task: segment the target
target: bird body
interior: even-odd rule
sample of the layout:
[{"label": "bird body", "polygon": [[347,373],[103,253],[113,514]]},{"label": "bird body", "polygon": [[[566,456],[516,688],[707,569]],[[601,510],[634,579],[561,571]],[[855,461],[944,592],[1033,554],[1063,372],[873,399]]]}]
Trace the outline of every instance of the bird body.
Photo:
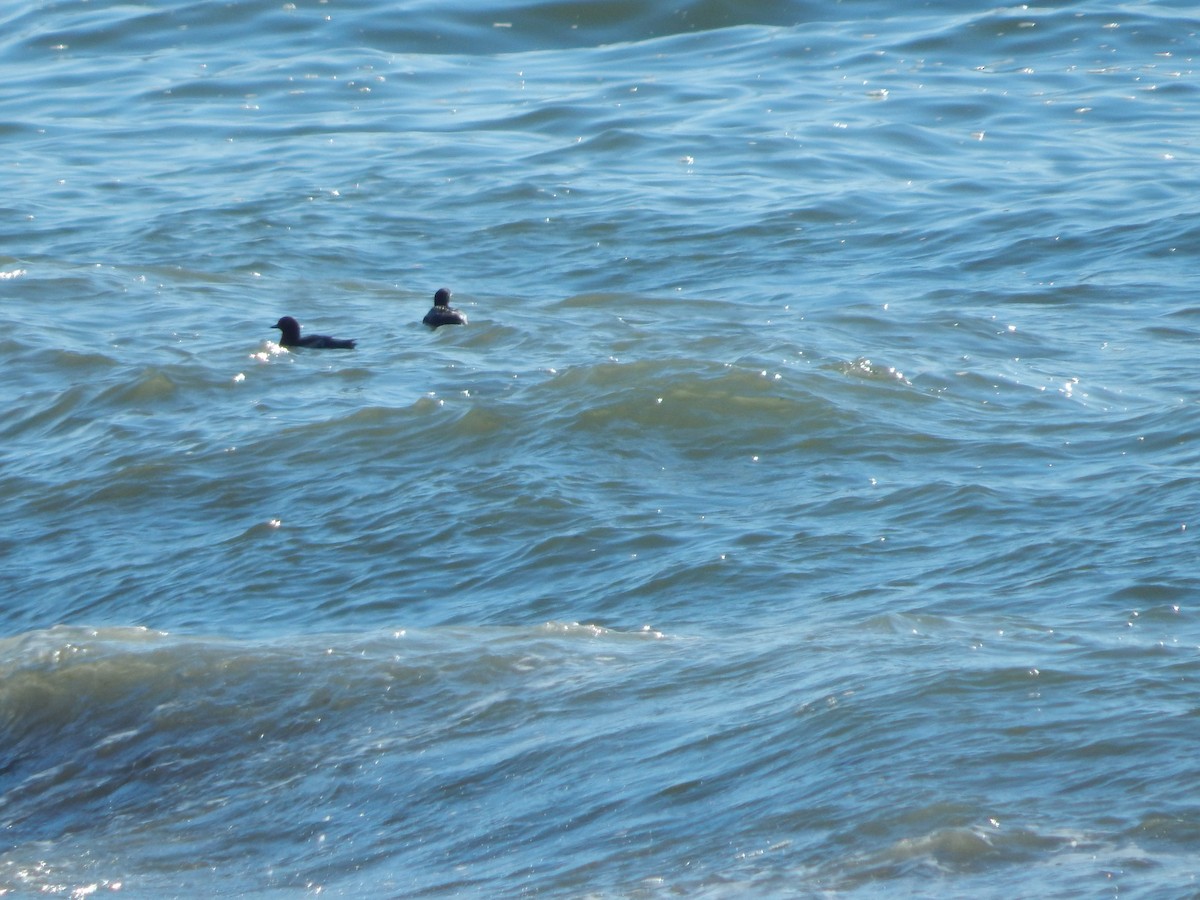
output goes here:
[{"label": "bird body", "polygon": [[454,308],[450,307],[449,302],[452,293],[447,288],[441,288],[435,293],[433,306],[425,316],[422,323],[434,329],[443,325],[464,325],[469,324],[466,315]]},{"label": "bird body", "polygon": [[356,339],[341,339],[323,335],[309,335],[301,336],[300,324],[292,316],[283,316],[273,327],[281,330],[280,345],[286,347],[299,347],[319,349],[354,349],[356,345]]}]

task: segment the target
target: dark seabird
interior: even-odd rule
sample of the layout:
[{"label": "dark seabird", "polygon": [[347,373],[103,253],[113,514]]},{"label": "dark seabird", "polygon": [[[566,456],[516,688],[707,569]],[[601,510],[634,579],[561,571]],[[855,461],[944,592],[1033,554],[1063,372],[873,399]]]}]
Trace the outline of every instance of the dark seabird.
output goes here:
[{"label": "dark seabird", "polygon": [[443,325],[466,325],[468,321],[466,316],[460,311],[449,306],[451,292],[445,288],[441,288],[435,293],[433,306],[425,316],[423,320],[424,324],[434,329]]},{"label": "dark seabird", "polygon": [[281,331],[280,344],[285,347],[301,347],[323,349],[355,349],[356,339],[339,339],[324,335],[307,335],[302,337],[299,323],[293,317],[283,316],[273,327]]}]

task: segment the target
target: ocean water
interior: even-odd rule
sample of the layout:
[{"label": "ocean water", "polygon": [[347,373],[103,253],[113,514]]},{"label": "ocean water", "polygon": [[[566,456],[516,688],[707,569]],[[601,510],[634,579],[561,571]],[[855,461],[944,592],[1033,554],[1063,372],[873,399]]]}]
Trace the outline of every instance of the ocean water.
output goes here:
[{"label": "ocean water", "polygon": [[[1192,897],[1200,893],[1200,573],[1195,271],[1200,264],[1200,16],[1192,3],[1055,1],[1039,5],[688,0],[681,3],[322,0],[40,0],[0,10],[0,598],[0,896],[255,897]],[[355,352],[284,350],[270,325],[287,313],[311,331],[359,339]],[[471,324],[430,331],[419,323],[437,287],[450,287]]]}]

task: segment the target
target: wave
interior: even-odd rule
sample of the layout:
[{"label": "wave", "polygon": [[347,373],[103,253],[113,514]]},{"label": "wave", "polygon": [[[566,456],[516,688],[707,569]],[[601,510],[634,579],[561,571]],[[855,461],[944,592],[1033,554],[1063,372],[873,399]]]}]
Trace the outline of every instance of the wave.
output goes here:
[{"label": "wave", "polygon": [[[573,693],[592,690],[588,683],[648,662],[644,653],[663,636],[650,632],[623,634],[592,626],[550,623],[532,628],[467,628],[361,635],[327,634],[260,642],[176,636],[143,628],[62,626],[0,639],[0,727],[6,737],[0,755],[7,839],[28,846],[66,839],[78,829],[92,829],[98,815],[112,822],[147,818],[162,827],[172,820],[194,838],[207,817],[226,807],[265,803],[306,771],[298,756],[335,774],[343,762],[358,764],[375,754],[396,753],[415,759],[442,740],[470,740],[473,733],[508,728]],[[237,837],[213,835],[214,845],[227,845]]]}]

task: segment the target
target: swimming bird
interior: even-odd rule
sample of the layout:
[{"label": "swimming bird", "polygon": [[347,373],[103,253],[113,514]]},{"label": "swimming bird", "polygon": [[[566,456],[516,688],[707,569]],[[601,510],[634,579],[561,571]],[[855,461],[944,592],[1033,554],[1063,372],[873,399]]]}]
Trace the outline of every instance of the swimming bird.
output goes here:
[{"label": "swimming bird", "polygon": [[467,317],[460,311],[449,306],[451,291],[445,288],[441,288],[434,294],[434,305],[424,317],[423,324],[435,329],[440,326],[452,324],[463,325],[468,324]]},{"label": "swimming bird", "polygon": [[323,349],[354,349],[356,345],[356,339],[339,339],[324,335],[313,335],[301,336],[299,323],[293,317],[283,316],[273,327],[281,331],[280,344],[285,347],[301,347]]}]

